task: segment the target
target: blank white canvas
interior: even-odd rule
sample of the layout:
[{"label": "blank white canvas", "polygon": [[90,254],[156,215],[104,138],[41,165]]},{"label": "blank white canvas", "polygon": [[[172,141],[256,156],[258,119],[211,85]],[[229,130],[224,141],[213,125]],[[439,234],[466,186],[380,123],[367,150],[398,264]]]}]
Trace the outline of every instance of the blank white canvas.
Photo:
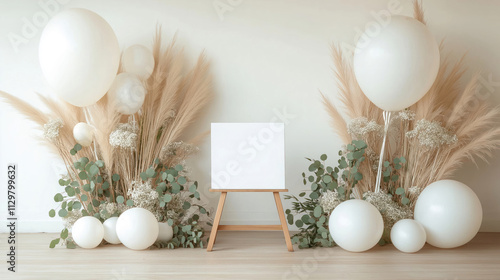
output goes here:
[{"label": "blank white canvas", "polygon": [[212,189],[285,189],[285,157],[284,134],[284,123],[211,123],[211,167]]}]

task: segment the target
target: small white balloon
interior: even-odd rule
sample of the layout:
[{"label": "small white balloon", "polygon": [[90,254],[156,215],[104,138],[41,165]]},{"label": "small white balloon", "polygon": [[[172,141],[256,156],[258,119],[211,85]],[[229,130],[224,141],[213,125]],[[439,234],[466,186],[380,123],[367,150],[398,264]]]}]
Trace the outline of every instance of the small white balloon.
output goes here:
[{"label": "small white balloon", "polygon": [[140,78],[144,80],[150,77],[153,71],[155,62],[154,57],[152,53],[149,49],[142,45],[134,45],[127,48],[124,52],[122,58],[122,65],[124,72],[132,73],[137,75]]},{"label": "small white balloon", "polygon": [[85,216],[78,219],[74,224],[72,228],[72,237],[75,243],[79,246],[86,249],[91,249],[96,247],[102,242],[104,235],[104,228],[100,220],[92,216]]},{"label": "small white balloon", "polygon": [[426,94],[434,82],[438,73],[440,62],[439,48],[432,34],[426,26],[416,19],[404,16],[395,15],[387,22],[382,24],[378,29],[367,28],[356,45],[353,64],[356,79],[364,94],[377,106],[386,111],[397,111],[402,110],[414,104]]},{"label": "small white balloon", "polygon": [[116,233],[116,223],[118,219],[118,217],[111,217],[106,220],[103,224],[104,228],[104,241],[105,239],[108,243],[115,244],[120,244],[121,242],[118,237]]},{"label": "small white balloon", "polygon": [[40,38],[39,51],[39,57],[41,69],[48,83],[57,95],[68,103],[80,107],[88,106],[95,103],[105,95],[111,85],[118,70],[120,59],[120,51],[118,41],[112,28],[102,17],[91,11],[85,9],[73,8],[61,12],[54,16],[45,27]]},{"label": "small white balloon", "polygon": [[424,189],[419,196],[415,205],[414,218],[423,225],[426,231],[428,243],[439,248],[453,248],[461,246],[469,242],[478,232],[482,222],[482,207],[479,198],[469,187],[462,183],[454,180],[440,180],[431,184]]},{"label": "small white balloon", "polygon": [[135,74],[127,73],[121,73],[117,75],[108,93],[110,100],[114,105],[117,111],[123,114],[130,115],[136,113],[140,109],[143,104],[145,98],[146,90],[143,84],[139,78]]},{"label": "small white balloon", "polygon": [[157,241],[166,242],[170,241],[173,237],[173,228],[166,223],[159,223],[159,232],[158,236]]},{"label": "small white balloon", "polygon": [[377,208],[368,202],[360,199],[352,199],[344,202],[337,206],[332,212],[329,219],[329,231],[336,244],[347,251],[356,252],[362,252],[370,249],[377,244],[382,236],[384,228],[383,220],[381,215]]},{"label": "small white balloon", "polygon": [[391,235],[391,241],[396,248],[401,251],[407,253],[414,253],[419,251],[425,245],[426,239],[426,233],[424,227],[417,221],[410,219],[404,219],[399,221],[392,227],[390,235]]},{"label": "small white balloon", "polygon": [[87,147],[91,145],[93,140],[94,132],[94,128],[90,125],[86,123],[81,122],[77,124],[76,124],[73,129],[73,134],[75,141],[79,144],[84,147]]},{"label": "small white balloon", "polygon": [[116,232],[119,239],[126,247],[135,250],[143,250],[149,248],[158,239],[159,227],[158,222],[153,214],[148,210],[141,208],[132,208],[122,213],[119,217],[116,224]]}]

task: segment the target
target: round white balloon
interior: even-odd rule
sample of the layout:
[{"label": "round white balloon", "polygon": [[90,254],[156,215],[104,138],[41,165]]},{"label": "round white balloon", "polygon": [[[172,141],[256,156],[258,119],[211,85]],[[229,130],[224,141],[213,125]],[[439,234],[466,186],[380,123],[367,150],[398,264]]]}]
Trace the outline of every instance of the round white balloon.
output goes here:
[{"label": "round white balloon", "polygon": [[59,97],[73,105],[83,107],[93,104],[105,95],[111,85],[119,67],[120,51],[117,39],[110,25],[101,17],[95,13],[85,9],[75,8],[61,12],[53,17],[45,27],[40,39],[39,50],[39,59],[42,71],[48,83]]},{"label": "round white balloon", "polygon": [[104,228],[100,220],[92,216],[85,216],[78,219],[74,224],[72,228],[72,237],[75,243],[79,246],[86,249],[91,249],[96,247],[102,242],[104,235]]},{"label": "round white balloon", "polygon": [[461,246],[469,242],[478,233],[482,220],[482,209],[480,201],[476,194],[467,186],[460,182],[453,180],[441,180],[431,184],[424,189],[419,196],[415,205],[414,218],[424,226],[427,236],[427,242],[435,247],[444,248],[453,248]]},{"label": "round white balloon", "polygon": [[155,62],[154,57],[152,53],[149,49],[142,45],[134,45],[127,48],[124,52],[122,58],[122,67],[125,73],[126,72],[135,74],[139,77],[144,80],[150,77],[153,71]]},{"label": "round white balloon", "polygon": [[417,221],[410,219],[404,219],[399,221],[392,227],[390,235],[391,237],[391,241],[396,248],[401,251],[407,253],[414,253],[419,251],[425,245],[426,239],[426,233],[424,227]]},{"label": "round white balloon", "polygon": [[126,247],[135,250],[143,250],[153,245],[157,238],[158,237],[159,229],[158,223],[154,215],[148,210],[141,208],[132,208],[122,213],[119,217],[116,224],[116,232],[119,239]]},{"label": "round white balloon", "polygon": [[345,250],[353,252],[362,252],[370,249],[378,243],[383,234],[384,226],[382,216],[375,206],[363,200],[357,199],[352,199],[344,202],[337,206],[332,212],[329,219],[329,227],[330,233],[335,243]]},{"label": "round white balloon", "polygon": [[106,220],[103,224],[104,228],[104,241],[105,239],[108,243],[115,244],[119,244],[121,243],[116,233],[116,225],[118,218],[119,217],[111,217]]},{"label": "round white balloon", "polygon": [[356,46],[353,65],[356,79],[365,95],[377,106],[386,111],[397,111],[402,110],[414,104],[426,94],[434,82],[438,72],[440,63],[439,47],[432,34],[424,24],[414,18],[399,16],[392,16],[389,22],[379,25],[378,29],[368,28],[360,38]]},{"label": "round white balloon", "polygon": [[170,241],[173,237],[173,228],[166,223],[159,223],[159,232],[158,236],[157,241],[166,242]]},{"label": "round white balloon", "polygon": [[129,115],[136,113],[140,109],[143,104],[145,98],[146,90],[142,82],[135,74],[127,73],[120,73],[115,79],[108,93],[110,100],[114,105],[117,111],[123,114]]},{"label": "round white balloon", "polygon": [[88,124],[86,123],[81,122],[77,124],[76,124],[73,129],[73,135],[76,142],[85,147],[90,146],[93,140],[94,132],[94,128]]}]

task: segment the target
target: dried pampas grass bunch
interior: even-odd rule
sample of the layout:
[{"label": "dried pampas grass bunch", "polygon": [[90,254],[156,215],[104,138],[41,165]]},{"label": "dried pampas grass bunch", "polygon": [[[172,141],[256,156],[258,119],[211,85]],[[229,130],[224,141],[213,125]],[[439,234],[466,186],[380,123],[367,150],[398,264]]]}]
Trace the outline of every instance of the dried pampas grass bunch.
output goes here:
[{"label": "dried pampas grass bunch", "polygon": [[[500,116],[500,108],[490,107],[481,97],[480,73],[475,75],[462,90],[460,84],[464,73],[463,58],[452,65],[448,57],[441,55],[442,59],[436,80],[425,96],[410,108],[397,113],[391,122],[389,130],[389,139],[385,155],[384,176],[382,187],[386,192],[394,193],[394,189],[403,188],[412,206],[422,190],[431,183],[438,180],[450,178],[457,169],[466,161],[479,159],[486,160],[491,156],[492,151],[500,147],[500,129],[497,124]],[[381,131],[383,127],[382,110],[377,107],[364,95],[355,78],[351,59],[346,56],[339,47],[333,46],[332,51],[337,81],[340,92],[339,97],[348,120],[344,119],[340,110],[323,94],[322,99],[331,120],[332,127],[346,145],[353,140],[364,140],[368,146],[366,159],[359,169],[365,177],[357,186],[362,193],[374,191],[379,156],[378,152],[382,144]],[[423,11],[419,2],[415,1],[415,10],[414,17],[425,24]],[[444,46],[442,43],[439,50],[443,53]]]},{"label": "dried pampas grass bunch", "polygon": [[[197,191],[197,183],[189,180],[184,160],[197,150],[196,146],[208,132],[203,133],[191,139],[186,139],[186,131],[197,119],[200,113],[213,98],[212,81],[207,60],[202,52],[193,68],[187,72],[183,52],[176,47],[174,39],[167,48],[162,48],[161,28],[158,28],[153,45],[153,53],[155,65],[151,76],[143,82],[147,92],[141,109],[135,114],[128,116],[120,114],[113,103],[105,96],[95,104],[84,108],[76,107],[68,103],[38,94],[48,109],[48,113],[43,112],[17,97],[0,91],[0,97],[29,119],[35,122],[43,132],[39,135],[63,160],[68,172],[67,176],[60,180],[60,185],[74,189],[76,193],[70,190],[71,195],[63,192],[60,201],[68,212],[60,212],[61,217],[72,217],[75,210],[68,205],[81,205],[82,213],[93,215],[104,220],[133,206],[148,205],[148,209],[155,214],[159,222],[168,221],[173,226],[185,223],[194,225],[189,232],[180,231],[179,235],[186,235],[184,244],[164,244],[169,247],[202,245],[199,234],[194,241],[190,236],[198,226],[197,222],[200,216],[196,215],[196,211],[209,215],[200,202],[200,195]],[[76,144],[73,134],[73,127],[80,122],[89,123],[94,129],[93,144],[87,147]],[[150,196],[148,191],[144,190],[145,186],[158,193],[157,197]],[[167,217],[178,217],[178,221],[172,221]],[[181,201],[180,206],[175,203],[166,203],[172,201]],[[114,209],[119,212],[110,212],[109,209]],[[143,201],[138,198],[154,201]]]}]

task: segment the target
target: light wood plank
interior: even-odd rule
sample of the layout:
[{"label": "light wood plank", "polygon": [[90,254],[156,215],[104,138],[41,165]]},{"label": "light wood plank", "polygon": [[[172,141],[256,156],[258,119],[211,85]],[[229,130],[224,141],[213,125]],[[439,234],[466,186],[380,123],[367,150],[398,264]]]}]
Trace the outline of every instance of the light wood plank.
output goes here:
[{"label": "light wood plank", "polygon": [[282,230],[282,225],[219,225],[218,230],[220,231],[224,230],[229,231],[256,231],[277,230]]},{"label": "light wood plank", "polygon": [[500,233],[481,233],[468,244],[459,248],[451,249],[440,249],[427,245],[419,252],[414,254],[401,253],[391,245],[375,246],[372,250],[362,253],[350,253],[338,247],[296,250],[292,255],[283,249],[283,234],[275,231],[247,232],[221,231],[217,246],[217,252],[209,253],[201,249],[150,250],[140,251],[129,250],[122,245],[107,245],[88,250],[79,248],[71,250],[60,247],[53,249],[47,248],[51,239],[57,238],[59,234],[18,234],[17,246],[18,270],[15,274],[8,272],[6,262],[7,234],[0,234],[0,252],[3,257],[0,266],[0,279],[102,279],[119,280],[142,279],[236,279],[241,280],[252,279],[285,279],[302,280],[341,279],[366,280],[370,279],[399,280],[403,279],[440,280],[473,280],[477,279],[498,280],[500,273]]},{"label": "light wood plank", "polygon": [[210,192],[288,192],[288,189],[209,189]]}]

